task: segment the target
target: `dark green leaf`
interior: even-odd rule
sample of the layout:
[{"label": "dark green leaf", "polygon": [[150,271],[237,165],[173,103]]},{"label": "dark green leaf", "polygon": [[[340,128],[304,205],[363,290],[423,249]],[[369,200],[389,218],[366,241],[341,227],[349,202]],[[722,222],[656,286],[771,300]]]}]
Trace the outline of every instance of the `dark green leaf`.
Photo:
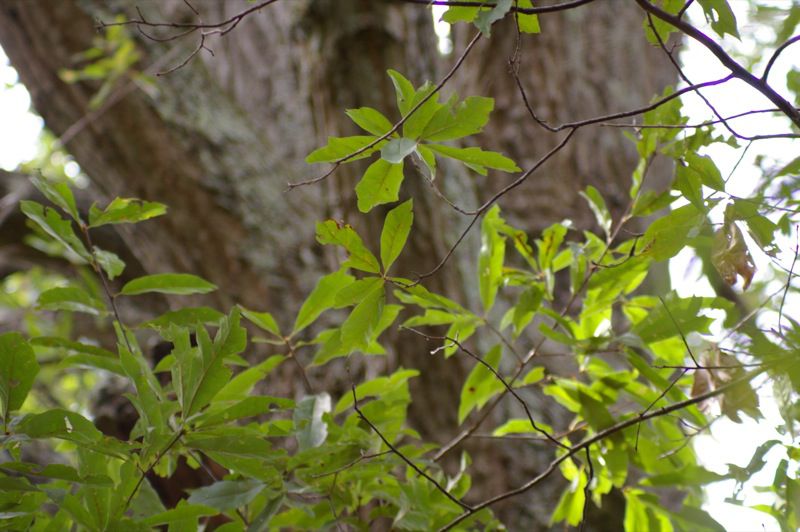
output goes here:
[{"label": "dark green leaf", "polygon": [[103,314],[107,311],[103,302],[97,299],[91,295],[85,290],[76,286],[58,287],[47,290],[40,295],[38,301],[39,308],[50,310],[64,310],[87,313],[94,315],[99,315]]},{"label": "dark green leaf", "polygon": [[263,483],[259,481],[250,479],[236,481],[226,480],[216,482],[210,486],[205,487],[193,490],[188,500],[190,504],[207,506],[221,511],[225,511],[243,506],[247,504],[251,501],[261,492],[264,487]]},{"label": "dark green leaf", "polygon": [[225,316],[221,312],[209,307],[202,306],[200,307],[186,307],[173,311],[169,311],[156,318],[142,323],[141,326],[156,329],[165,329],[172,325],[176,325],[182,327],[195,327],[201,325],[216,324]]},{"label": "dark green leaf", "polygon": [[2,418],[4,422],[8,420],[8,414],[12,411],[18,410],[24,402],[39,371],[39,366],[32,348],[18,332],[9,332],[0,335],[0,402]]},{"label": "dark green leaf", "polygon": [[135,295],[156,292],[160,293],[184,295],[191,294],[204,294],[218,289],[215,285],[197,276],[189,274],[166,273],[164,274],[156,274],[143,276],[132,280],[125,284],[119,294],[128,295]]}]

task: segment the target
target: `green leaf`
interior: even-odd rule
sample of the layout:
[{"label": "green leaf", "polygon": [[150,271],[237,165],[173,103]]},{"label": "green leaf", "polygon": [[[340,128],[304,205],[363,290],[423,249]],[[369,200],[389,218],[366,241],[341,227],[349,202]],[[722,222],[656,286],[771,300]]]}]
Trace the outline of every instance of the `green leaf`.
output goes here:
[{"label": "green leaf", "polygon": [[186,307],[173,311],[169,311],[156,318],[142,323],[141,327],[151,328],[160,330],[165,329],[172,325],[183,327],[196,327],[200,325],[217,324],[225,315],[212,308],[204,306],[199,307]]},{"label": "green leaf", "polygon": [[87,262],[91,262],[91,256],[84,245],[74,232],[71,222],[60,217],[56,211],[52,209],[43,207],[41,204],[31,201],[23,200],[20,204],[22,212],[42,229],[46,233],[64,246],[76,255]]},{"label": "green leaf", "polygon": [[51,181],[40,176],[32,176],[31,181],[36,188],[50,201],[59,207],[75,221],[79,223],[80,219],[75,200],[69,185],[65,182]]},{"label": "green leaf", "polygon": [[728,309],[732,308],[730,303],[718,298],[691,297],[685,298],[678,297],[675,292],[671,292],[663,300],[664,304],[659,303],[648,312],[647,316],[633,328],[633,332],[639,336],[643,341],[649,343],[662,340],[682,334],[687,335],[691,332],[709,333],[709,325],[715,320],[702,314],[702,310],[711,309]]},{"label": "green leaf", "polygon": [[7,422],[9,413],[19,409],[23,404],[39,370],[39,366],[32,348],[18,332],[9,332],[0,335],[0,405],[3,422]]},{"label": "green leaf", "polygon": [[537,383],[543,379],[545,375],[545,368],[542,366],[537,366],[530,370],[521,380],[516,383],[517,386],[524,386]]},{"label": "green leaf", "polygon": [[489,312],[494,304],[495,298],[502,281],[502,273],[505,254],[505,238],[498,230],[498,225],[505,223],[499,215],[499,207],[495,204],[484,217],[481,228],[481,245],[479,259],[479,289],[481,302],[485,313]]},{"label": "green leaf", "polygon": [[393,84],[395,89],[398,109],[401,115],[405,116],[408,111],[411,107],[411,103],[416,93],[411,82],[398,72],[390,69],[387,72]]},{"label": "green leaf", "polygon": [[101,369],[124,376],[124,373],[115,353],[109,351],[96,346],[70,340],[60,337],[38,337],[30,340],[31,345],[47,347],[57,349],[59,348],[71,354],[66,356],[61,360],[60,367],[82,366]]},{"label": "green leaf", "polygon": [[690,171],[696,173],[702,184],[714,190],[721,191],[725,191],[725,182],[719,170],[713,160],[707,156],[702,156],[692,153],[687,153],[684,157]]},{"label": "green leaf", "polygon": [[564,491],[551,517],[550,523],[553,524],[564,521],[571,526],[576,526],[580,523],[583,516],[583,509],[586,501],[585,494],[585,489],[587,482],[586,476],[581,470],[572,482]]},{"label": "green leaf", "polygon": [[273,369],[287,358],[283,355],[272,355],[264,361],[241,372],[234,377],[219,391],[215,397],[215,401],[231,401],[242,400],[246,398],[256,384],[270,374]]},{"label": "green leaf", "polygon": [[165,214],[167,209],[165,204],[129,198],[116,198],[102,211],[94,205],[90,208],[89,217],[89,227],[97,227],[108,224],[135,223]]},{"label": "green leaf", "polygon": [[97,262],[106,274],[109,279],[112,280],[118,276],[123,272],[126,265],[115,253],[103,250],[95,246],[93,249]]},{"label": "green leaf", "polygon": [[531,321],[541,305],[544,295],[544,291],[540,284],[536,283],[529,286],[522,292],[517,303],[511,310],[511,321],[514,326],[514,333],[517,337]]},{"label": "green leaf", "polygon": [[406,243],[413,221],[413,200],[409,200],[392,209],[386,216],[381,236],[381,261],[383,265],[383,271],[387,273],[389,269],[400,254]]},{"label": "green leaf", "polygon": [[[314,151],[306,157],[305,162],[310,163],[336,162],[352,154],[374,142],[379,137],[373,136],[351,136],[349,137],[328,137],[328,144],[325,146]],[[370,156],[381,148],[385,141],[381,141],[375,145],[356,156],[346,159],[350,162],[365,158]]]},{"label": "green leaf", "polygon": [[475,16],[474,23],[477,28],[487,37],[489,37],[491,33],[491,25],[500,20],[508,13],[512,5],[512,0],[497,0],[494,6],[491,10],[482,10]]},{"label": "green leaf", "polygon": [[516,172],[521,169],[510,159],[497,152],[485,151],[477,147],[463,148],[459,148],[437,144],[426,144],[428,148],[446,157],[452,158],[463,162],[469,165],[495,169],[507,172]]},{"label": "green leaf", "polygon": [[227,401],[219,401],[219,393],[210,408],[194,419],[197,427],[207,428],[216,425],[227,424],[240,419],[268,414],[271,407],[276,406],[280,408],[289,408],[294,406],[294,402],[288,399],[263,396],[252,396],[246,397],[232,404]]},{"label": "green leaf", "polygon": [[[474,408],[480,409],[489,399],[504,389],[504,385],[497,378],[484,364],[476,362],[465,382],[461,392],[458,415],[458,421],[460,425]],[[484,362],[498,371],[502,353],[502,347],[498,344],[482,357]]]},{"label": "green leaf", "polygon": [[479,133],[488,122],[489,116],[494,107],[494,99],[486,97],[473,97],[467,98],[457,105],[444,105],[437,111],[428,123],[420,136],[424,140],[432,142],[438,142],[458,139]]},{"label": "green leaf", "polygon": [[[407,383],[409,379],[419,376],[420,372],[417,370],[400,368],[389,376],[382,376],[360,384],[356,388],[356,396],[360,404],[366,397],[380,397],[385,396],[405,387],[407,388]],[[340,414],[353,405],[353,393],[344,393],[337,404],[333,414],[336,415]]]},{"label": "green leaf", "polygon": [[660,218],[651,224],[642,239],[643,243],[639,249],[657,261],[666,260],[676,255],[687,245],[690,240],[699,235],[702,225],[706,219],[703,212],[698,210],[695,206],[690,204],[681,207]]},{"label": "green leaf", "polygon": [[453,7],[449,7],[447,11],[443,14],[441,20],[450,24],[453,24],[459,22],[473,22],[481,7],[469,7],[455,6]]},{"label": "green leaf", "polygon": [[774,177],[779,177],[789,175],[795,175],[800,174],[800,156],[797,157],[784,166],[776,173]]},{"label": "green leaf", "polygon": [[213,344],[204,327],[196,329],[197,347],[191,347],[188,329],[172,329],[164,336],[175,344],[172,353],[177,362],[171,367],[173,383],[185,418],[189,417],[209,404],[220,391],[230,382],[231,370],[224,365],[224,359],[236,355],[244,349],[246,342],[246,333],[239,323],[240,319],[239,312],[235,308],[229,317],[222,320]]},{"label": "green leaf", "polygon": [[218,481],[209,486],[192,490],[188,501],[190,504],[206,506],[222,511],[230,510],[244,506],[251,502],[263,489],[265,486],[261,481],[250,479],[242,480],[228,480]]},{"label": "green leaf", "polygon": [[585,192],[579,192],[587,201],[599,225],[603,230],[607,237],[611,234],[610,233],[612,222],[612,218],[610,213],[602,196],[596,188],[590,185],[586,188]]},{"label": "green leaf", "polygon": [[337,293],[350,284],[355,280],[353,276],[349,275],[342,269],[321,278],[314,289],[305,300],[298,313],[293,329],[293,335],[299,332],[315,321],[321,313],[333,307]]},{"label": "green leaf", "polygon": [[720,37],[724,37],[726,33],[738,38],[739,36],[736,19],[733,11],[726,0],[698,0],[698,2],[703,8],[705,15],[707,21],[711,23],[711,27]]},{"label": "green leaf", "polygon": [[38,306],[43,309],[52,310],[63,310],[86,313],[94,315],[101,315],[107,312],[103,302],[94,297],[83,289],[76,286],[58,287],[47,290],[40,295],[38,301]]},{"label": "green leaf", "polygon": [[61,409],[53,409],[39,414],[33,414],[25,416],[16,427],[16,432],[37,439],[56,438],[73,442],[79,445],[106,455],[119,456],[126,456],[129,450],[129,444],[114,439],[105,437],[89,420],[77,413]]},{"label": "green leaf", "polygon": [[[517,18],[520,31],[524,33],[533,34],[540,33],[540,28],[538,16],[534,14],[528,14],[518,13]],[[520,8],[532,8],[533,6],[531,0],[518,0],[516,5]]]},{"label": "green leaf", "polygon": [[[492,432],[492,436],[503,436],[509,434],[522,434],[536,433],[540,432],[533,428],[529,419],[527,418],[516,418],[509,420]],[[553,429],[547,425],[537,421],[537,427],[542,430],[549,432]]]},{"label": "green leaf", "polygon": [[381,317],[385,300],[384,282],[381,278],[364,296],[360,303],[356,306],[341,327],[341,336],[342,348],[350,352],[358,350],[366,351],[373,337]]},{"label": "green leaf", "polygon": [[270,333],[278,338],[282,337],[279,327],[273,316],[268,312],[257,312],[249,310],[239,304],[240,311],[245,318],[261,329]]},{"label": "green leaf", "polygon": [[401,163],[405,157],[411,154],[416,149],[417,143],[411,139],[403,137],[401,138],[394,139],[385,144],[381,150],[381,156],[383,160],[393,164]]},{"label": "green leaf", "polygon": [[403,136],[409,139],[419,139],[426,127],[438,110],[442,108],[442,104],[438,103],[438,95],[434,94],[437,88],[427,81],[415,94],[408,111],[410,114],[412,109],[415,109],[412,114],[408,115],[403,125]]},{"label": "green leaf", "polygon": [[318,447],[324,443],[328,434],[328,428],[323,416],[331,411],[332,405],[330,395],[324,392],[323,393],[306,397],[300,401],[295,409],[293,417],[299,449],[302,451],[311,448]]},{"label": "green leaf", "polygon": [[328,221],[318,223],[316,227],[316,237],[318,242],[324,245],[335,245],[343,247],[349,253],[349,258],[342,266],[348,267],[372,273],[380,273],[380,266],[377,259],[365,246],[361,238],[349,224],[342,224],[333,220],[326,220]]},{"label": "green leaf", "polygon": [[142,519],[141,523],[148,527],[155,527],[161,525],[168,525],[184,521],[191,521],[196,528],[198,518],[217,515],[219,510],[211,507],[195,504],[191,504],[184,500],[180,500],[175,508],[152,515]]},{"label": "green leaf", "polygon": [[392,129],[392,124],[381,112],[369,107],[363,107],[356,109],[350,109],[346,111],[347,116],[353,120],[359,127],[372,134],[378,136],[382,136]]},{"label": "green leaf", "polygon": [[367,213],[374,207],[378,205],[397,201],[400,187],[404,178],[402,162],[393,164],[382,158],[372,162],[355,188],[358,200],[358,207],[361,212]]},{"label": "green leaf", "polygon": [[155,292],[169,294],[187,295],[190,294],[201,294],[208,293],[217,289],[215,285],[195,275],[187,274],[165,273],[167,274],[156,274],[143,276],[132,280],[125,284],[120,292],[123,295],[135,295]]}]

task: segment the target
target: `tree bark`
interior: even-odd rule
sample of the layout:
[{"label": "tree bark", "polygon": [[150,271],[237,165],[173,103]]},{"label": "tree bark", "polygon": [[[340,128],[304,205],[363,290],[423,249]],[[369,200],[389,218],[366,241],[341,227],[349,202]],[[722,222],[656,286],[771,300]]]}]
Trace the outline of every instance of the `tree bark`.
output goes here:
[{"label": "tree bark", "polygon": [[[235,302],[272,313],[286,327],[319,273],[335,266],[335,259],[313,243],[313,222],[329,217],[347,219],[376,244],[384,208],[364,218],[356,214],[353,187],[364,165],[346,165],[320,185],[285,192],[287,183],[310,178],[321,170],[307,166],[302,159],[328,137],[358,133],[343,110],[366,105],[385,111],[394,110],[394,95],[385,70],[394,67],[419,86],[425,79],[436,80],[453,59],[437,55],[430,12],[419,5],[365,0],[296,0],[276,3],[248,17],[222,38],[207,38],[214,57],[204,51],[191,58],[197,35],[163,44],[132,31],[142,56],[136,68],[152,73],[189,63],[158,79],[158,94],[148,96],[129,77],[119,84],[103,106],[93,111],[89,102],[100,86],[95,82],[65,83],[58,75],[62,69],[75,68],[74,57],[94,44],[93,19],[110,21],[116,13],[135,18],[134,2],[7,0],[0,4],[0,42],[31,93],[34,106],[105,197],[134,196],[169,204],[169,216],[123,231],[122,236],[146,272],[183,271],[201,275],[221,286],[213,302],[223,307]],[[598,1],[576,10],[541,17],[542,34],[522,38],[520,76],[532,103],[543,117],[555,123],[641,106],[675,78],[656,50],[648,48],[640,31],[642,15],[633,5]],[[563,218],[571,218],[580,229],[593,227],[592,215],[576,192],[593,183],[618,217],[626,203],[628,184],[637,157],[632,144],[616,131],[594,128],[581,131],[557,157],[500,203],[511,223],[534,233]],[[445,92],[496,97],[496,111],[477,143],[512,156],[524,169],[555,145],[560,137],[544,131],[529,118],[506,64],[517,43],[513,23],[495,26],[491,41],[480,43]],[[390,363],[423,370],[414,384],[410,420],[425,436],[442,441],[456,433],[457,403],[467,364],[458,358],[430,357],[428,344],[412,333],[391,332]],[[394,271],[407,276],[434,268],[467,222],[436,198],[422,178],[409,171],[401,194],[416,201],[413,240]],[[519,485],[549,459],[550,453],[517,445],[481,442],[468,447],[476,462],[478,492],[484,495]],[[460,301],[475,302],[474,235],[442,271],[425,285]],[[439,181],[446,194],[469,206],[488,197],[515,176],[492,173],[485,179],[446,169]],[[541,494],[536,501],[517,499],[497,509],[513,529],[544,529],[558,493]],[[176,0],[142,5],[146,19],[193,23],[197,18],[185,3]],[[246,1],[192,1],[205,22],[225,19],[252,5]],[[286,369],[280,380],[291,394],[297,376]],[[456,36],[456,54],[465,40],[460,27]],[[173,33],[147,29],[162,38]],[[325,382],[326,375],[312,376],[316,383]]]}]

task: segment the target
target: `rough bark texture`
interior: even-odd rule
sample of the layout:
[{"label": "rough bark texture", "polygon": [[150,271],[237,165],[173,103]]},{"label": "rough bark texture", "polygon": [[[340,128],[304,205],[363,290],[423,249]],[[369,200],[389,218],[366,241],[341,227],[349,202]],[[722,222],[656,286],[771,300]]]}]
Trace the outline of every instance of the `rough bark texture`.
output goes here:
[{"label": "rough bark texture", "polygon": [[[375,241],[385,209],[367,217],[356,216],[353,188],[360,166],[345,166],[321,185],[285,192],[287,182],[309,178],[322,171],[304,164],[303,157],[330,136],[356,133],[342,110],[367,105],[388,111],[394,109],[394,96],[385,71],[395,67],[416,83],[437,79],[453,59],[437,56],[429,11],[420,6],[369,0],[295,0],[277,3],[249,17],[222,39],[210,37],[207,43],[216,55],[200,54],[183,67],[159,79],[157,95],[150,97],[127,81],[119,85],[106,105],[93,112],[88,103],[99,87],[96,83],[65,84],[58,76],[60,69],[76,67],[72,58],[93,45],[93,19],[110,20],[116,12],[135,17],[134,2],[4,0],[0,5],[0,41],[50,130],[65,136],[66,147],[105,195],[135,196],[168,203],[170,215],[122,234],[146,272],[185,271],[201,275],[220,285],[216,304],[236,302],[273,313],[286,325],[320,272],[336,264],[313,243],[313,222],[329,216],[346,219]],[[644,42],[640,29],[642,16],[632,4],[600,1],[574,11],[542,17],[543,34],[522,39],[520,74],[532,103],[545,119],[556,123],[639,106],[673,78],[667,65]],[[618,132],[595,128],[582,131],[565,150],[500,204],[512,222],[534,233],[562,218],[572,218],[581,229],[592,226],[591,215],[576,191],[594,183],[617,215],[623,207],[636,153]],[[558,136],[545,132],[528,117],[506,65],[517,38],[512,24],[494,27],[494,38],[478,46],[446,93],[489,95],[498,99],[491,123],[477,142],[512,156],[524,169],[557,143]],[[464,369],[459,358],[430,357],[427,344],[409,333],[392,333],[391,364],[422,368],[422,376],[415,384],[411,421],[427,436],[444,441],[456,432],[455,416]],[[399,275],[428,271],[438,262],[468,220],[451,212],[427,188],[423,181],[410,170],[401,195],[415,197],[415,240],[395,268]],[[517,485],[539,470],[550,454],[523,445],[482,441],[470,446],[478,472],[474,483],[483,495]],[[558,494],[539,491],[535,497],[521,497],[497,509],[512,529],[543,530]],[[474,299],[471,242],[426,286],[466,302]],[[445,192],[467,206],[489,195],[513,177],[492,173],[486,179],[445,171],[440,179]],[[143,56],[138,68],[152,73],[180,64],[197,43],[191,38],[160,44],[137,35]],[[176,0],[141,5],[149,20],[197,21],[185,3]],[[251,5],[245,1],[193,1],[205,22],[224,19]],[[284,385],[297,381],[290,368],[280,378]],[[320,384],[326,375],[312,376]]]}]

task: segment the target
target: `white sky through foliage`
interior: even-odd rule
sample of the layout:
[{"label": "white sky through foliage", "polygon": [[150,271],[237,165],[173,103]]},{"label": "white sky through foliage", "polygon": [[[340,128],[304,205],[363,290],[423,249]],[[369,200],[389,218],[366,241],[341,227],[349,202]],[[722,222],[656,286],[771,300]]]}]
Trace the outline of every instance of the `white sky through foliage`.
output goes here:
[{"label": "white sky through foliage", "polygon": [[[723,418],[712,425],[711,435],[695,438],[698,453],[706,467],[719,473],[727,473],[727,462],[745,467],[758,444],[772,437],[786,440],[771,429],[783,423],[771,398],[771,388],[767,385],[759,390],[766,419],[758,423],[748,418],[740,425]],[[19,83],[15,72],[0,48],[0,168],[11,170],[36,156],[42,120],[30,112],[30,96]],[[723,502],[734,492],[733,480],[712,485],[707,489],[708,499],[706,509],[730,532],[771,531],[780,529],[769,515]],[[760,177],[759,169],[755,167],[753,157],[766,151],[768,164],[777,166],[798,156],[798,142],[789,140],[770,140],[749,149],[753,152],[739,163],[728,184],[728,192],[745,197],[750,193]],[[751,109],[773,107],[770,103],[745,84],[706,88],[704,93],[724,116]],[[688,42],[681,55],[686,75],[695,83],[721,77],[728,73],[711,54],[694,42]],[[699,270],[690,253],[685,251],[672,261],[670,269],[674,285],[681,296],[708,295],[712,292],[707,282],[699,279]],[[770,40],[770,28],[748,24],[746,16],[748,1],[732,0],[731,5],[736,11],[744,41],[735,45],[745,51],[754,44],[748,35],[754,34],[761,40]],[[757,115],[734,122],[737,130],[745,134],[787,131],[786,121]],[[770,76],[770,82],[781,94],[786,94],[785,75],[792,65],[800,66],[800,42],[793,49],[787,50],[776,64]],[[725,178],[730,174],[741,154],[741,149],[715,146],[702,152],[713,159]],[[713,118],[705,104],[697,97],[687,97],[683,107],[693,123]],[[782,456],[779,449],[773,449],[769,456],[770,462],[755,479],[755,484],[770,484],[775,465]],[[756,280],[763,279],[771,270],[768,257],[754,252],[757,267]],[[745,492],[747,504],[770,503],[770,497],[751,490]],[[441,50],[446,53],[450,45],[446,25],[437,24]],[[792,256],[785,251],[780,257],[787,269]],[[786,308],[800,308],[800,301],[790,300]],[[775,2],[775,6],[788,8],[791,2]],[[692,14],[696,23],[703,13],[696,11]],[[793,242],[784,242],[782,247],[787,251]],[[735,43],[725,42],[726,49]]]}]

